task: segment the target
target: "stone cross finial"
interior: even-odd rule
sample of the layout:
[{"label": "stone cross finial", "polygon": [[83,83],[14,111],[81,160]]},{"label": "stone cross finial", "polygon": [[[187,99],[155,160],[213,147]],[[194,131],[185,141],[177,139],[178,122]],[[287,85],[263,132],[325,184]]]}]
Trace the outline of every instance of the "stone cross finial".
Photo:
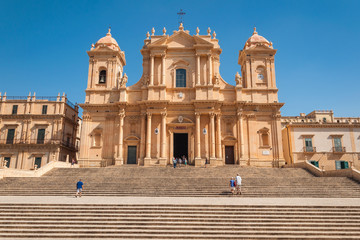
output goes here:
[{"label": "stone cross finial", "polygon": [[216,40],[216,35],[215,30],[212,35],[214,40],[215,38]]},{"label": "stone cross finial", "polygon": [[149,39],[150,35],[150,33],[148,31],[146,35],[147,38],[145,39]]},{"label": "stone cross finial", "polygon": [[199,30],[198,26],[196,30],[196,35],[199,35],[200,30]]},{"label": "stone cross finial", "polygon": [[153,27],[151,31],[152,35],[150,36],[154,36],[155,33],[155,29]]},{"label": "stone cross finial", "polygon": [[207,31],[207,32],[210,37],[211,31],[210,26]]},{"label": "stone cross finial", "polygon": [[166,33],[166,28],[164,26],[163,30],[163,34],[165,37]]}]

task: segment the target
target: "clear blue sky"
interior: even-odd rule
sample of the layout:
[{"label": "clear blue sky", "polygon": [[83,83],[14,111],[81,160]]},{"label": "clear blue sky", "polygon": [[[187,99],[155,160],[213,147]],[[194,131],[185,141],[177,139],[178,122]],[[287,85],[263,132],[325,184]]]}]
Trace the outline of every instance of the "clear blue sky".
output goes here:
[{"label": "clear blue sky", "polygon": [[208,27],[216,31],[222,50],[220,71],[223,78],[230,84],[235,84],[234,74],[241,69],[237,63],[238,53],[257,26],[258,33],[274,43],[274,48],[278,49],[275,62],[279,100],[286,104],[282,109],[282,115],[297,115],[301,112],[308,113],[315,109],[333,109],[336,116],[360,116],[359,99],[360,79],[358,71],[360,67],[360,1],[333,1],[327,0],[293,1],[289,0],[279,1],[230,1],[193,1],[122,1],[42,0],[0,0],[0,91],[13,96],[21,96],[35,91],[37,96],[53,96],[60,92],[66,92],[71,102],[84,103],[88,69],[88,57],[86,52],[97,40],[105,35],[110,24],[113,35],[126,55],[127,64],[125,71],[129,78],[128,86],[136,83],[142,75],[142,57],[140,52],[146,32],[154,27],[158,35],[164,27],[170,32],[178,28],[177,13],[181,7],[186,13],[184,20],[185,29],[190,30],[190,34],[195,34],[196,27],[200,27],[200,34],[205,34]]}]

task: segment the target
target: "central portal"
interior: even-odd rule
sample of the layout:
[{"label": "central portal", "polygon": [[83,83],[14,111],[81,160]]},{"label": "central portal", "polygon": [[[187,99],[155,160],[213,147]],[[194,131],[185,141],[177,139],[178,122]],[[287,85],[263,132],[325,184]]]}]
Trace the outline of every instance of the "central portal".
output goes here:
[{"label": "central portal", "polygon": [[188,159],[188,133],[174,133],[174,147],[173,145],[174,153],[174,157],[177,158],[181,158],[184,154],[187,159]]}]

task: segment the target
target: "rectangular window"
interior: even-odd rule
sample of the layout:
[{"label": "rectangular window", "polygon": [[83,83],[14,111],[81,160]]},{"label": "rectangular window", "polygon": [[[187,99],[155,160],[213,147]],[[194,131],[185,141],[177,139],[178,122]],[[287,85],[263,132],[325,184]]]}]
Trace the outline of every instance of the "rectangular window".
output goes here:
[{"label": "rectangular window", "polygon": [[15,129],[8,129],[7,137],[6,142],[6,144],[13,144],[14,141]]},{"label": "rectangular window", "polygon": [[9,157],[4,157],[4,163],[8,169],[10,166],[10,162],[11,158]]},{"label": "rectangular window", "polygon": [[341,137],[335,137],[333,138],[334,144],[334,151],[337,152],[342,152],[343,150],[342,146]]},{"label": "rectangular window", "polygon": [[12,114],[17,114],[18,109],[18,105],[13,105],[12,112]]},{"label": "rectangular window", "polygon": [[48,106],[47,105],[43,105],[42,108],[42,114],[47,114],[47,108]]},{"label": "rectangular window", "polygon": [[186,70],[184,69],[177,69],[176,72],[176,87],[186,87]]},{"label": "rectangular window", "polygon": [[345,169],[349,168],[349,165],[347,161],[335,161],[336,170],[337,169]]},{"label": "rectangular window", "polygon": [[45,134],[45,129],[38,129],[37,142],[37,144],[44,144]]},{"label": "rectangular window", "polygon": [[316,161],[311,160],[310,163],[315,166],[319,168],[319,163],[320,162]]},{"label": "rectangular window", "polygon": [[312,152],[314,151],[312,142],[312,138],[305,138],[305,151],[308,152]]},{"label": "rectangular window", "polygon": [[36,156],[34,165],[37,165],[37,168],[40,168],[41,166],[41,162],[42,158],[41,157],[37,157]]}]

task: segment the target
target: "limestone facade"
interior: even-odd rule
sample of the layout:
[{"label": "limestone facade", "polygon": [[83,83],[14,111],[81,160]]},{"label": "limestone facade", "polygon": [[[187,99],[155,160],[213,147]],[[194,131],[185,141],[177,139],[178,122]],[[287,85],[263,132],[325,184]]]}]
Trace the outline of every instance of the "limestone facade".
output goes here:
[{"label": "limestone facade", "polygon": [[78,127],[78,106],[73,104],[67,99],[66,95],[54,97],[36,97],[35,94],[23,97],[0,95],[0,151],[1,167],[5,167],[19,169],[30,169],[39,168],[52,161],[66,161],[75,157],[78,147],[75,143],[76,141],[76,134]]},{"label": "limestone facade", "polygon": [[142,166],[165,165],[171,164],[172,157],[186,156],[190,164],[201,167],[206,161],[212,166],[220,166],[226,164],[235,164],[246,166],[278,167],[284,164],[283,151],[281,141],[281,120],[280,109],[284,103],[278,103],[278,91],[276,84],[274,60],[276,52],[271,43],[256,32],[247,40],[243,49],[239,53],[238,63],[241,67],[241,74],[234,74],[236,85],[230,85],[220,76],[220,55],[222,51],[215,33],[208,29],[206,35],[201,35],[198,28],[193,36],[182,25],[169,36],[164,28],[161,35],[155,35],[155,29],[146,35],[141,53],[143,57],[142,77],[133,86],[127,86],[128,78],[124,72],[125,54],[111,35],[110,31],[87,52],[89,56],[89,69],[85,103],[79,105],[83,108],[83,120],[79,162],[82,167],[93,167],[128,164],[137,164]]},{"label": "limestone facade", "polygon": [[358,169],[360,168],[359,159],[360,161],[360,118],[340,118],[334,117],[333,111],[325,110],[316,110],[306,115],[302,113],[300,116],[290,117],[282,117],[282,125],[283,127],[282,134],[284,150],[284,155],[287,164],[291,164],[301,162],[307,160],[322,169],[329,170],[348,168],[352,166]]}]

